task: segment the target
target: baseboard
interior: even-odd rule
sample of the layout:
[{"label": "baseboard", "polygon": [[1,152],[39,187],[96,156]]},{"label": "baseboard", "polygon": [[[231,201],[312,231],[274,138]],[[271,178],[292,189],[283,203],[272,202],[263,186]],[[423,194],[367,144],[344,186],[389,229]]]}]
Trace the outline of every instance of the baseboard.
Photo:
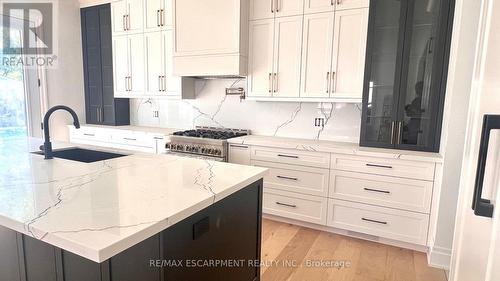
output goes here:
[{"label": "baseboard", "polygon": [[433,267],[442,269],[447,270],[449,270],[451,261],[451,249],[441,247],[437,246],[434,245],[434,246],[430,248],[427,254],[428,264]]}]

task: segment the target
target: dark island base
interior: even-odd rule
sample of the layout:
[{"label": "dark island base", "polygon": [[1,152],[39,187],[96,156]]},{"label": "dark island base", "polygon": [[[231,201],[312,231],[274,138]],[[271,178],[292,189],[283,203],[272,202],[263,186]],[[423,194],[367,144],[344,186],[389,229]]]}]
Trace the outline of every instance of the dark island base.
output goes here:
[{"label": "dark island base", "polygon": [[142,281],[229,280],[247,281],[260,280],[260,267],[262,200],[262,179],[156,235],[99,264],[48,244],[0,226],[0,281]]}]

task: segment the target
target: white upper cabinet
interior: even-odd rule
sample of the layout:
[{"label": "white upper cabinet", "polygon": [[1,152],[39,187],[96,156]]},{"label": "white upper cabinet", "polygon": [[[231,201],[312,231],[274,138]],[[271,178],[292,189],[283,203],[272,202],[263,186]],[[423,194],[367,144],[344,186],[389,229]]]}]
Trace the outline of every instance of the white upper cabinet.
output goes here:
[{"label": "white upper cabinet", "polygon": [[[369,6],[370,0],[333,0],[331,1],[335,1],[336,6],[336,10],[356,9],[359,8],[368,8]],[[377,1],[375,0],[374,0],[372,1]]]},{"label": "white upper cabinet", "polygon": [[330,12],[334,11],[335,7],[335,1],[337,0],[304,0],[304,12],[305,14],[322,12]]},{"label": "white upper cabinet", "polygon": [[363,9],[354,9],[338,11],[335,14],[335,22],[334,43],[332,63],[332,73],[335,73],[331,78],[331,97],[345,99],[356,99],[358,100],[362,98],[366,48],[369,9],[364,7]]},{"label": "white upper cabinet", "polygon": [[249,27],[249,32],[250,36],[249,45],[249,70],[250,74],[248,77],[248,96],[257,97],[272,97],[273,82],[273,55],[274,19],[266,19],[268,20],[251,21]]},{"label": "white upper cabinet", "polygon": [[275,0],[250,0],[250,20],[270,19],[274,18],[275,14],[274,13],[274,9]]},{"label": "white upper cabinet", "polygon": [[249,0],[213,0],[209,1],[191,0],[174,0],[174,24],[175,28],[174,53],[174,73],[183,76],[246,76],[248,60],[248,18]]},{"label": "white upper cabinet", "polygon": [[123,0],[121,1],[112,2],[111,5],[112,25],[112,29],[113,35],[117,35],[122,33],[126,33],[127,29],[126,22],[126,17],[128,12],[127,5],[127,1]]},{"label": "white upper cabinet", "polygon": [[134,34],[132,35],[128,35],[129,53],[129,70],[130,74],[129,81],[129,92],[133,94],[142,94],[145,89],[145,65],[144,38],[144,34]]},{"label": "white upper cabinet", "polygon": [[128,91],[129,79],[129,66],[128,43],[128,36],[115,36],[112,38],[113,42],[113,60],[114,80],[115,96],[122,96],[126,95]]},{"label": "white upper cabinet", "polygon": [[112,22],[113,26],[112,30],[114,35],[117,35],[127,33],[140,33],[143,31],[144,23],[144,0],[119,0],[111,3]]},{"label": "white upper cabinet", "polygon": [[280,17],[291,16],[302,15],[304,11],[304,0],[273,0],[275,1],[274,8],[275,17]]},{"label": "white upper cabinet", "polygon": [[153,32],[145,33],[144,39],[146,48],[146,91],[148,95],[159,95],[164,89],[165,66],[164,61],[165,54],[164,53],[164,45],[163,34],[160,30],[160,32]]},{"label": "white upper cabinet", "polygon": [[149,32],[160,31],[171,27],[173,23],[172,16],[172,0],[148,0],[144,2],[144,28],[145,32]]},{"label": "white upper cabinet", "polygon": [[277,18],[275,22],[274,49],[274,71],[272,79],[273,81],[273,97],[299,97],[301,58],[302,36],[303,16],[295,16],[293,17],[289,17]]},{"label": "white upper cabinet", "polygon": [[328,13],[318,13],[304,16],[304,26],[303,30],[304,34],[303,45],[302,50],[301,97],[310,98],[328,98],[330,95],[330,77],[332,74],[331,67],[333,42],[334,22],[334,12]]}]

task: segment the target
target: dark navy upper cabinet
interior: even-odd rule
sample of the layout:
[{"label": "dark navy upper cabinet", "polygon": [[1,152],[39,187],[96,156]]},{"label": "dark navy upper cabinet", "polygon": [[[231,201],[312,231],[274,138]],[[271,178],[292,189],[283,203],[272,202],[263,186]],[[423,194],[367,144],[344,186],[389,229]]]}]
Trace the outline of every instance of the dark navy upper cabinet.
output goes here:
[{"label": "dark navy upper cabinet", "polygon": [[130,124],[130,111],[128,99],[115,99],[113,89],[113,67],[112,44],[111,10],[109,4],[96,6],[81,9],[82,43],[83,50],[85,89],[86,117],[86,123],[91,124],[113,125],[116,126]]},{"label": "dark navy upper cabinet", "polygon": [[439,148],[449,53],[454,4],[454,0],[371,0],[363,99],[363,108],[360,145],[365,146],[436,152]]}]

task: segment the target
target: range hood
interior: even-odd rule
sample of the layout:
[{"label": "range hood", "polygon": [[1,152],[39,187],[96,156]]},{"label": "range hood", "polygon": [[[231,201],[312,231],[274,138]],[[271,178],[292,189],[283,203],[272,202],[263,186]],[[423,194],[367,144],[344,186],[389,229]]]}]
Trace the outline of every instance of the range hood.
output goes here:
[{"label": "range hood", "polygon": [[209,1],[191,0],[174,0],[175,33],[174,48],[174,60],[173,73],[178,76],[202,78],[240,78],[247,76],[248,48],[248,0],[213,0]]}]

